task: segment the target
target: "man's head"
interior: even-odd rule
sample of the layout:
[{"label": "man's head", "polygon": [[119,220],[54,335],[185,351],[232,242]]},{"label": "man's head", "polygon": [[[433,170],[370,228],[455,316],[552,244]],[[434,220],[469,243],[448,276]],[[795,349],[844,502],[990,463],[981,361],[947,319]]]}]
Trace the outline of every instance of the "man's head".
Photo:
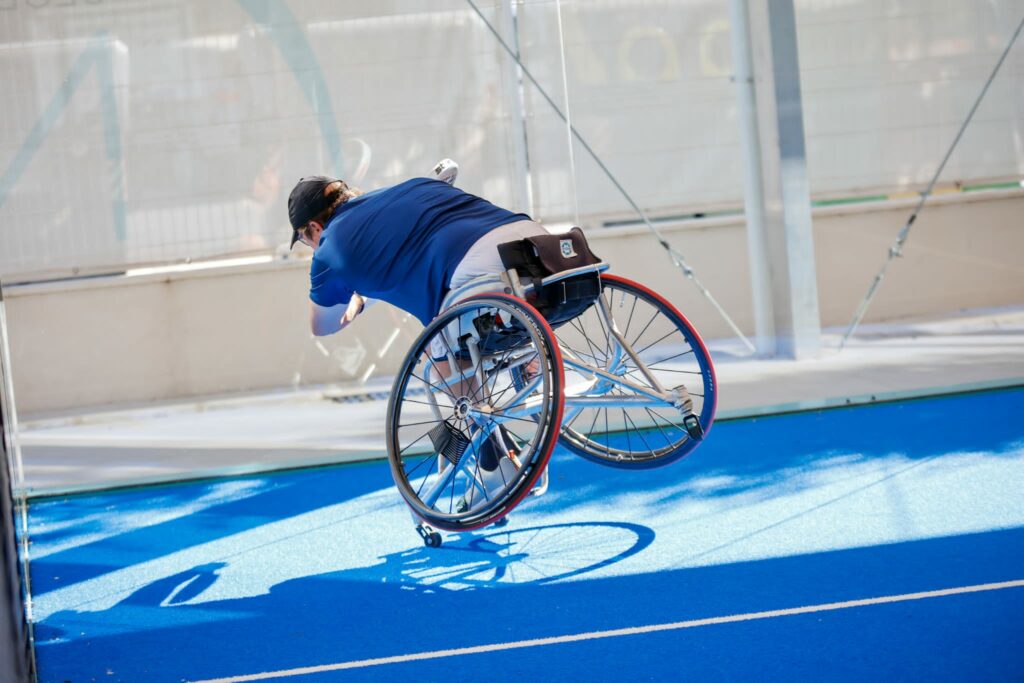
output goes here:
[{"label": "man's head", "polygon": [[291,244],[292,248],[297,240],[315,249],[318,245],[322,231],[337,206],[358,194],[340,180],[324,176],[309,176],[301,179],[292,190],[288,202],[289,219],[293,230]]}]

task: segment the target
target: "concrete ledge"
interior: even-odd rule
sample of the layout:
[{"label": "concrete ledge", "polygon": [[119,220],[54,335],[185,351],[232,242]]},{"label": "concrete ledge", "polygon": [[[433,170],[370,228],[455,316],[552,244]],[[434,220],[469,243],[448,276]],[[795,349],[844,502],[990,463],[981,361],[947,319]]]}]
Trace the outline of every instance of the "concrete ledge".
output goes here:
[{"label": "concrete ledge", "polygon": [[[206,396],[352,383],[393,374],[421,326],[409,316],[384,304],[372,308],[342,335],[316,340],[308,333],[307,286],[308,260],[292,259],[231,268],[25,286],[5,290],[16,400],[22,417],[169,401],[192,401]],[[1024,190],[940,195],[925,210],[910,237],[905,256],[895,264],[867,315],[868,323],[910,316],[937,315],[970,308],[1004,306],[1024,303],[1024,277],[1018,256],[1024,249],[1020,218],[1024,213]],[[914,203],[909,199],[815,209],[815,234],[822,326],[847,324]],[[661,226],[665,236],[684,254],[704,283],[748,335],[753,327],[744,228],[740,215]],[[611,263],[613,272],[636,279],[665,295],[691,319],[706,339],[732,334],[717,312],[679,272],[642,226],[590,232],[595,251]]]},{"label": "concrete ledge", "polygon": [[[386,457],[384,437],[388,384],[380,380],[370,385],[271,394],[35,420],[22,423],[19,438],[26,476],[23,489],[32,496],[124,486],[379,459]],[[839,330],[826,333],[826,351],[821,358],[797,361],[753,359],[737,354],[737,341],[712,342],[719,385],[719,420],[726,420],[1024,385],[1024,308],[977,312],[935,320],[909,320],[898,324],[870,325],[840,353],[837,349]]]}]

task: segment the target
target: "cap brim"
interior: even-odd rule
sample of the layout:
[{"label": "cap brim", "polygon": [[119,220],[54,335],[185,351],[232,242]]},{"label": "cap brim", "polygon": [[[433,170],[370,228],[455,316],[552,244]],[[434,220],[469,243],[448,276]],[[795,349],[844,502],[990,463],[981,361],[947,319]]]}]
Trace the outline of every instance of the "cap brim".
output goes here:
[{"label": "cap brim", "polygon": [[299,241],[299,231],[294,229],[293,230],[293,234],[290,245],[289,249],[293,248],[295,243]]}]

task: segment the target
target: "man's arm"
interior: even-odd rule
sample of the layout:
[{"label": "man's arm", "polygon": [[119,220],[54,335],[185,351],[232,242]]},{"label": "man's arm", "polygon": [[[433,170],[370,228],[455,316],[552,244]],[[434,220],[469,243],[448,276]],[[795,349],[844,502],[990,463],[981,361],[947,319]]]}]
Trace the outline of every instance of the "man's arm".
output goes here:
[{"label": "man's arm", "polygon": [[324,336],[333,334],[345,328],[364,308],[365,300],[359,295],[354,293],[349,303],[326,307],[310,302],[310,321],[312,333],[317,336]]}]

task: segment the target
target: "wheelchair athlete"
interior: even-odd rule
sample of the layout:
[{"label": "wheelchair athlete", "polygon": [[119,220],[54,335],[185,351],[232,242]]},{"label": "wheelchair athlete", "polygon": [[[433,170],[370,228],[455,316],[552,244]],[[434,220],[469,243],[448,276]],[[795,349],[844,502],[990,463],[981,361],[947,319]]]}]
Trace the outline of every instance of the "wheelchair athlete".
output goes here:
[{"label": "wheelchair athlete", "polygon": [[[302,177],[289,195],[288,212],[293,232],[291,246],[299,241],[314,250],[310,275],[310,322],[313,335],[329,335],[344,329],[374,300],[383,300],[412,314],[426,326],[438,314],[446,293],[477,277],[505,272],[496,246],[549,232],[525,214],[512,212],[452,186],[458,166],[446,159],[434,169],[436,178],[414,178],[391,187],[364,193],[338,179],[322,176]],[[501,428],[480,452],[481,477],[489,489],[500,487],[514,467],[516,446]],[[443,347],[435,346],[430,350],[440,374],[451,374]],[[474,387],[461,387],[461,395],[473,393]]]}]

